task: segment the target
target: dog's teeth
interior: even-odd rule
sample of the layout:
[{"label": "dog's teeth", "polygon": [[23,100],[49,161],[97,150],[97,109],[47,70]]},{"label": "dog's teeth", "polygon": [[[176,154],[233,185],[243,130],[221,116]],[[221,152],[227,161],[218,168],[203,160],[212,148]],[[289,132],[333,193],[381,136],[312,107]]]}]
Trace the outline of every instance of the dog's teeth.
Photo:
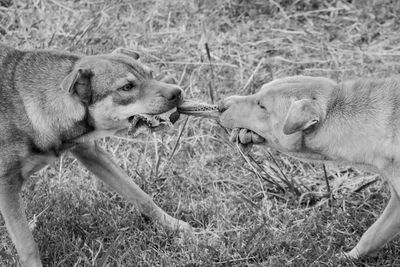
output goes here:
[{"label": "dog's teeth", "polygon": [[135,115],[130,121],[130,126],[128,130],[128,134],[133,133],[137,135],[136,126],[140,120],[143,122],[146,127],[139,127],[142,128],[146,128],[151,130],[152,131],[156,131],[161,130],[173,125],[173,124],[170,119],[171,115],[172,114],[177,112],[177,108],[174,108],[164,113],[156,115],[151,115],[145,114]]},{"label": "dog's teeth", "polygon": [[139,118],[138,116],[134,116],[133,118],[129,120],[131,126],[134,126],[132,127],[136,126],[137,122],[138,124]]}]

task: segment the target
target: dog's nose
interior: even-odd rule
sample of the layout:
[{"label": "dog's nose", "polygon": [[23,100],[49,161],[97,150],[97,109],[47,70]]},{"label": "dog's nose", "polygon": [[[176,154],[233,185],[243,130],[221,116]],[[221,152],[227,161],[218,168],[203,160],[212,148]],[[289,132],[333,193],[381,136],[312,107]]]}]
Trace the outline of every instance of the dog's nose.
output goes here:
[{"label": "dog's nose", "polygon": [[181,98],[182,94],[182,90],[178,87],[171,87],[173,88],[169,88],[163,91],[163,95],[168,101],[173,102],[178,102]]},{"label": "dog's nose", "polygon": [[218,109],[219,112],[222,113],[228,109],[228,107],[225,103],[225,100],[222,100],[217,103]]},{"label": "dog's nose", "polygon": [[229,97],[228,97],[222,100],[218,103],[219,112],[223,113],[225,111],[234,103],[236,96],[231,96]]}]

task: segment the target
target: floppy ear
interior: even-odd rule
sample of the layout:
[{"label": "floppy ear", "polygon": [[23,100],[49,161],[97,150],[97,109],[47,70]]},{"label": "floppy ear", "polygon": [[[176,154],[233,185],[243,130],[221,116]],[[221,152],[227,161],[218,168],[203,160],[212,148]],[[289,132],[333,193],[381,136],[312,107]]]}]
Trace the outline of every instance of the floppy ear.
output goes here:
[{"label": "floppy ear", "polygon": [[166,76],[159,81],[161,82],[169,84],[173,84],[177,85],[178,83],[178,82],[174,76],[172,75],[168,75]]},{"label": "floppy ear", "polygon": [[290,107],[284,123],[283,130],[284,134],[289,135],[299,131],[303,131],[309,129],[313,126],[318,124],[322,119],[322,113],[321,109],[315,100],[305,99],[301,99],[303,100],[298,100],[292,103]]},{"label": "floppy ear", "polygon": [[120,47],[120,48],[115,49],[112,53],[113,54],[121,54],[131,57],[136,60],[138,60],[140,58],[140,54],[138,52],[128,49]]},{"label": "floppy ear", "polygon": [[91,79],[93,75],[92,71],[87,69],[78,69],[73,71],[65,77],[61,84],[62,89],[67,91],[71,94],[75,94],[78,95],[82,102],[86,104],[90,104],[92,99],[92,92]]}]

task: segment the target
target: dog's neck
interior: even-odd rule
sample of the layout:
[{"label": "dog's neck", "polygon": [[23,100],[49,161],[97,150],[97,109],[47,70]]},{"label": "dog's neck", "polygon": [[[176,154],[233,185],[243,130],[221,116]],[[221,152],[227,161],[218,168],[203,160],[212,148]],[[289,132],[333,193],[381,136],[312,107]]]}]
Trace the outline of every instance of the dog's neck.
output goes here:
[{"label": "dog's neck", "polygon": [[[33,133],[31,135],[34,144],[39,151],[59,151],[63,149],[65,140],[69,140],[75,138],[93,130],[89,122],[87,108],[77,99],[68,92],[60,88],[60,85],[65,76],[70,72],[79,57],[74,55],[66,54],[60,54],[44,51],[38,52],[27,52],[16,67],[18,71],[25,73],[20,79],[16,81],[16,87],[23,101],[27,115],[31,124]],[[29,66],[38,65],[33,69],[27,69],[23,67],[27,61]],[[37,91],[32,92],[31,88],[36,88]],[[50,68],[52,70],[51,74],[47,72]]]},{"label": "dog's neck", "polygon": [[[375,80],[365,81],[351,81],[345,82],[337,87],[332,93],[328,107],[325,121],[322,125],[316,132],[305,138],[305,143],[308,148],[319,152],[331,159],[335,161],[343,161],[355,164],[361,164],[372,165],[379,169],[383,169],[388,167],[384,165],[388,158],[400,160],[399,148],[399,143],[400,139],[394,131],[393,122],[399,120],[393,118],[400,116],[398,109],[398,105],[387,105],[395,98],[400,99],[400,93],[393,91],[389,92],[389,90],[396,90],[396,86],[388,86],[388,82],[392,85],[396,83],[400,86],[400,79],[390,81],[384,80],[380,82]],[[393,138],[388,138],[388,134]]]}]

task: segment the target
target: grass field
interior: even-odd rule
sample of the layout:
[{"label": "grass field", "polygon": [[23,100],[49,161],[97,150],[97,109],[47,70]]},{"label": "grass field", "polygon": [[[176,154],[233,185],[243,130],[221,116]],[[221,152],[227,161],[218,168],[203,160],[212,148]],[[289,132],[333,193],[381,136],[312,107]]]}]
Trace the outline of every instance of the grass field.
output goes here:
[{"label": "grass field", "polygon": [[[228,135],[215,121],[182,117],[173,129],[152,135],[134,138],[106,138],[100,142],[118,161],[136,183],[170,214],[202,230],[200,234],[182,237],[144,219],[132,205],[100,184],[87,170],[67,153],[55,165],[49,166],[33,176],[23,190],[27,214],[45,266],[396,266],[400,265],[400,241],[396,239],[387,245],[374,256],[355,262],[341,260],[334,255],[351,249],[366,229],[376,220],[390,196],[385,184],[377,175],[362,172],[348,166],[326,166],[326,174],[322,165],[305,164],[262,147],[256,147],[246,156],[233,144],[228,142]],[[296,74],[323,76],[339,80],[355,77],[382,77],[397,74],[400,69],[400,1],[298,0],[243,1],[239,0],[154,0],[122,1],[78,0],[72,1],[50,0],[0,0],[0,41],[20,49],[47,48],[90,54],[108,52],[119,46],[130,47],[141,52],[143,62],[151,66],[160,77],[171,74],[189,97],[211,102],[233,94],[246,94],[256,91],[262,84],[276,78]],[[16,252],[1,220],[0,225],[0,266],[12,266],[17,264]]]}]

